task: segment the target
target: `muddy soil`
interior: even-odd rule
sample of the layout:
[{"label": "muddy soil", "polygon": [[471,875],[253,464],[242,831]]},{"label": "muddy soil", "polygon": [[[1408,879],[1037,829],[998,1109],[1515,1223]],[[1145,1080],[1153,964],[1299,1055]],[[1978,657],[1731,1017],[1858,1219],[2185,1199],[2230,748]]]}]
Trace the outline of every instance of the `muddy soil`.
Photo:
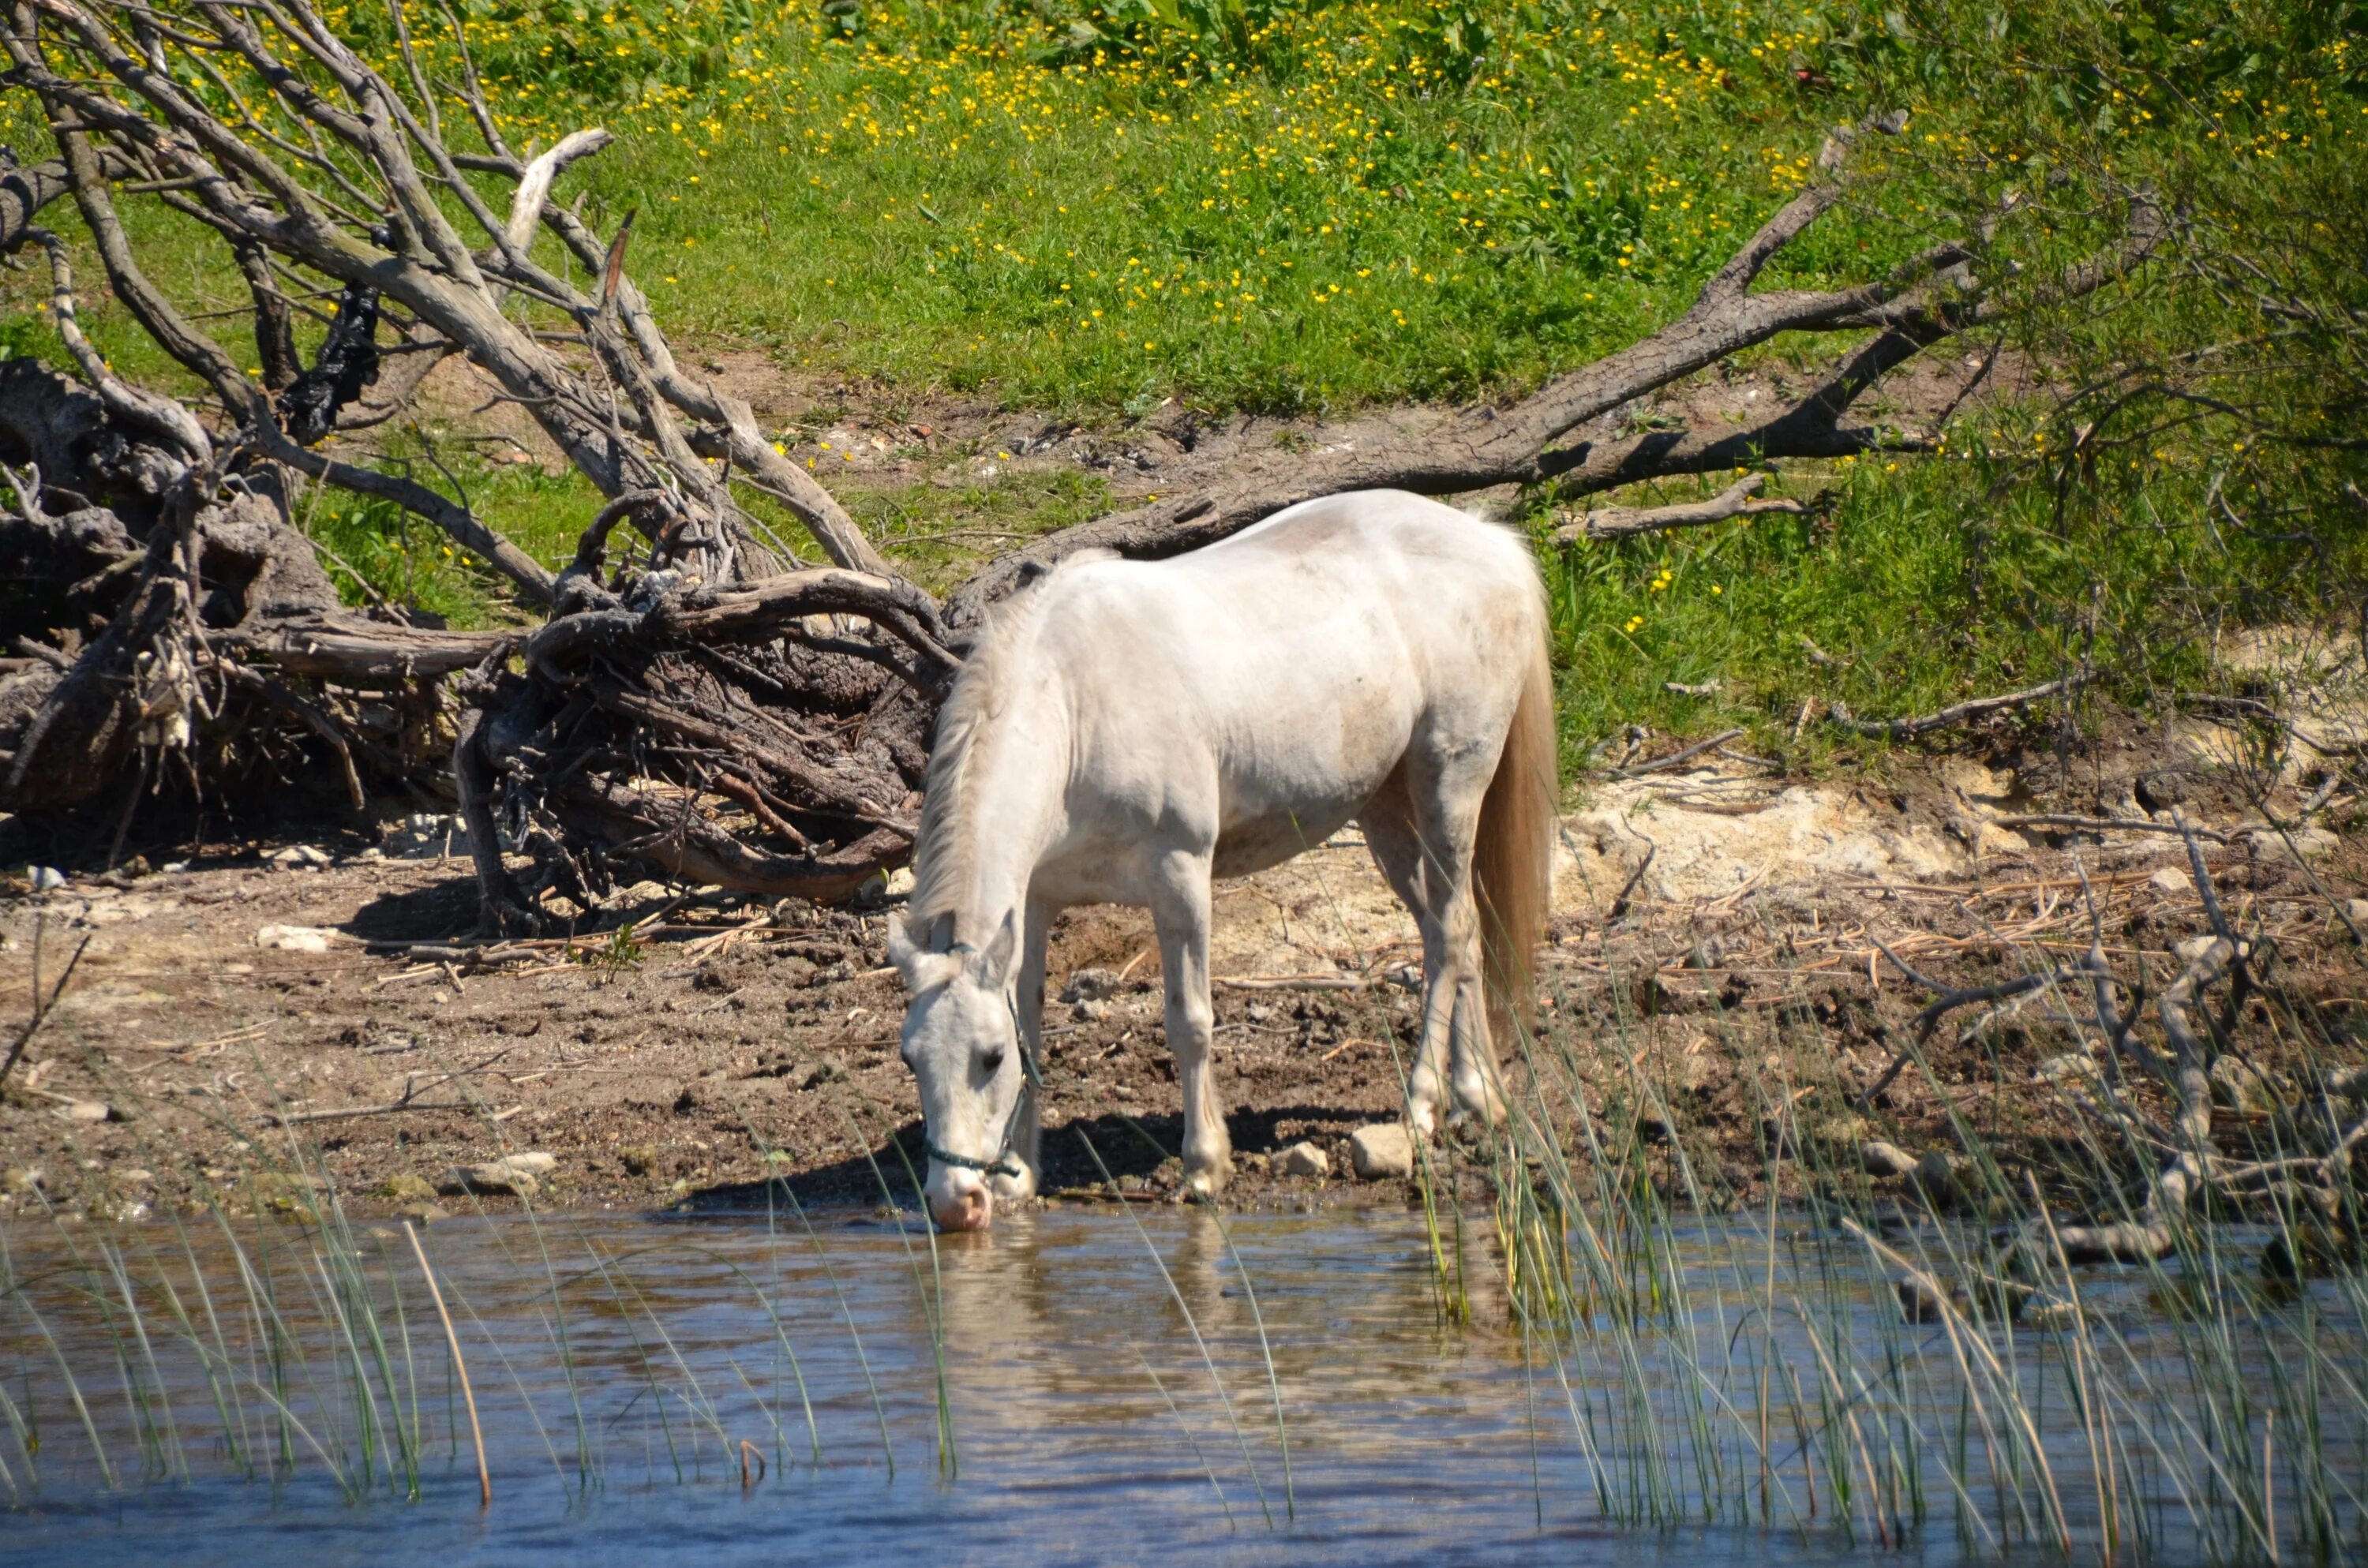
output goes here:
[{"label": "muddy soil", "polygon": [[[313,1182],[363,1210],[515,1205],[518,1197],[450,1191],[454,1169],[526,1150],[553,1157],[535,1181],[540,1207],[762,1204],[776,1179],[804,1202],[873,1202],[904,1190],[921,1141],[911,1082],[894,1050],[902,994],[882,954],[892,891],[852,911],[763,904],[644,883],[585,918],[579,936],[503,951],[479,948],[469,862],[416,825],[393,836],[330,827],[205,848],[157,870],[20,877],[0,916],[0,996],[16,1020],[79,949],[80,963],[0,1100],[0,1204],[96,1215],[297,1204]],[[1577,1062],[1593,1116],[1683,1119],[1690,1146],[1745,1194],[1760,1181],[1770,1082],[1800,1085],[1803,1115],[1838,1114],[1887,1067],[1906,1020],[1929,1000],[1876,948],[1949,984],[1984,983],[2088,949],[2087,872],[2113,960],[2162,983],[2174,943],[2207,929],[2177,833],[2000,825],[2046,812],[2169,819],[2176,790],[2232,919],[2278,946],[2277,972],[2309,1022],[2310,1047],[2360,1059],[2368,988],[2356,936],[2368,843],[2314,825],[2281,835],[2246,800],[2292,812],[2307,787],[2214,763],[2200,738],[2131,729],[2073,756],[2011,742],[1839,784],[1785,779],[1725,756],[1585,785],[1563,826],[1556,908],[1539,974],[1545,1040]],[[1245,1205],[1408,1200],[1405,1183],[1353,1179],[1349,1134],[1395,1116],[1417,1012],[1415,934],[1351,830],[1278,870],[1219,888],[1216,1056]],[[1161,1028],[1158,960],[1142,911],[1072,910],[1051,947],[1045,1187],[1057,1199],[1162,1199],[1176,1190],[1180,1099]],[[1869,1132],[1920,1153],[1969,1108],[2043,1139],[2065,1103],[2052,1071],[2075,1037],[2034,1010],[1993,1028],[1937,1033],[1929,1073],[1904,1073],[1866,1108]],[[1269,1171],[1269,1157],[1304,1139],[1330,1157],[1322,1179]],[[0,849],[17,867],[52,846],[12,823]],[[2303,1043],[2271,1028],[2254,1048],[2271,1070]],[[2315,821],[2347,826],[2353,808],[2338,794]]]}]

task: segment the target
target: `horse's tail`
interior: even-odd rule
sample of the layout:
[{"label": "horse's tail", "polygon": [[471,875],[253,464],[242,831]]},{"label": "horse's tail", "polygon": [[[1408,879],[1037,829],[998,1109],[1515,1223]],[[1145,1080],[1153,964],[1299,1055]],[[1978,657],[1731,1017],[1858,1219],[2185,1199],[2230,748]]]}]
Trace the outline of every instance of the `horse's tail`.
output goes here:
[{"label": "horse's tail", "polygon": [[1482,806],[1474,847],[1474,883],[1480,921],[1490,1035],[1501,1051],[1532,1017],[1534,950],[1543,935],[1551,903],[1558,795],[1557,735],[1547,649],[1542,632],[1528,648],[1522,691]]}]

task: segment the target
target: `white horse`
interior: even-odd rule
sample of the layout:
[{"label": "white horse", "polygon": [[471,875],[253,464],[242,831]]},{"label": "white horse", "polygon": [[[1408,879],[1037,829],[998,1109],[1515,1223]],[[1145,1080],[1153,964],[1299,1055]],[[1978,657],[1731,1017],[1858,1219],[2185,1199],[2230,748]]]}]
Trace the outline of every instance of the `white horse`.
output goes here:
[{"label": "white horse", "polygon": [[925,1192],[933,1219],[949,1230],[985,1227],[996,1199],[1032,1196],[1039,1168],[1033,1074],[1040,1041],[1048,925],[1063,907],[1094,902],[1150,907],[1161,949],[1167,1034],[1182,1085],[1186,1180],[1196,1194],[1213,1196],[1230,1176],[1230,1140],[1211,1073],[1210,921],[1212,877],[1245,875],[1285,861],[1356,819],[1382,870],[1420,925],[1427,993],[1419,1043],[1406,1092],[1408,1119],[1427,1136],[1443,1106],[1442,1058],[1460,1106],[1492,1120],[1501,1116],[1490,1028],[1529,1010],[1531,960],[1550,898],[1557,762],[1543,588],[1526,541],[1457,510],[1406,493],[1369,491],[1295,506],[1219,544],[1160,562],[1072,558],[996,610],[941,710],[916,852],[916,884],[888,946],[910,994],[901,1051],[916,1076],[929,1155]]}]

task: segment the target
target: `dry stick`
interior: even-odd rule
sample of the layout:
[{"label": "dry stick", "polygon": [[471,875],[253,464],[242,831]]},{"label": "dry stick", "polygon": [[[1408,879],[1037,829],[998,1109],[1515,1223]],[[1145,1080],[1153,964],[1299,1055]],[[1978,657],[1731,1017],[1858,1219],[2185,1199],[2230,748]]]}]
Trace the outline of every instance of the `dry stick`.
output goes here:
[{"label": "dry stick", "polygon": [[1788,499],[1753,500],[1768,475],[1757,472],[1742,479],[1717,496],[1702,502],[1648,508],[1611,506],[1591,509],[1556,528],[1554,538],[1565,544],[1582,538],[1603,540],[1685,527],[1704,525],[1736,517],[1770,513],[1801,514],[1808,509],[1800,501]]},{"label": "dry stick", "polygon": [[492,1493],[480,1423],[466,1367],[453,1325],[436,1278],[415,1228],[407,1219],[403,1227],[417,1260],[447,1337],[470,1418],[481,1483],[481,1508],[490,1506]]},{"label": "dry stick", "polygon": [[1611,770],[1612,776],[1618,778],[1634,778],[1669,767],[1739,737],[1747,733],[1742,727],[1729,729],[1668,756],[1646,763]]},{"label": "dry stick", "polygon": [[34,1013],[14,1040],[5,1060],[0,1060],[0,1085],[4,1084],[27,1050],[32,1039],[63,995],[91,938],[87,933],[78,945],[56,984],[45,1002],[41,998],[36,986]]},{"label": "dry stick", "polygon": [[2230,842],[2228,835],[2216,831],[2141,819],[2047,813],[1999,815],[1985,819],[1993,824],[2005,827],[2047,827],[2084,831],[2135,831],[2178,835],[2188,835],[2223,846]]},{"label": "dry stick", "polygon": [[2055,695],[2067,694],[2095,678],[2094,671],[2085,670],[2015,692],[1973,699],[1925,715],[1885,721],[1859,720],[1852,715],[1847,706],[1838,700],[1828,703],[1828,718],[1836,724],[1865,735],[1902,739],[1967,722],[2006,709],[2023,706]]}]

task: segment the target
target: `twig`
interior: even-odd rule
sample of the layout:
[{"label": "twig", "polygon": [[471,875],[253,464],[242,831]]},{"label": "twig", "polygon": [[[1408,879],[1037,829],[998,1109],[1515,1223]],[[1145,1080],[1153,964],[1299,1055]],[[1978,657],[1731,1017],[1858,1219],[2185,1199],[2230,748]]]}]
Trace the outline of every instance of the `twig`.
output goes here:
[{"label": "twig", "polygon": [[2134,831],[2178,835],[2186,834],[2224,846],[2231,841],[2226,834],[2157,822],[2141,818],[2112,818],[2049,813],[2000,815],[1984,819],[1994,824],[2005,827],[2050,827],[2078,831]]},{"label": "twig", "polygon": [[38,954],[40,933],[46,922],[37,922],[35,964],[36,984],[34,1012],[13,1041],[6,1060],[0,1060],[0,1085],[5,1085],[6,1079],[27,1050],[32,1039],[60,1000],[92,937],[90,934],[84,935],[46,1001],[40,996],[38,985]]},{"label": "twig", "polygon": [[1668,756],[1646,763],[1611,770],[1613,777],[1625,778],[1634,778],[1667,768],[1703,753],[1716,748],[1745,734],[1745,729],[1738,727],[1729,729]]},{"label": "twig", "polygon": [[1930,714],[1885,721],[1855,719],[1846,705],[1838,700],[1828,703],[1828,715],[1832,722],[1861,734],[1903,739],[1962,723],[1998,711],[2025,705],[2078,689],[2095,678],[2095,671],[2083,670],[2055,680],[2007,694],[1968,700]]}]

